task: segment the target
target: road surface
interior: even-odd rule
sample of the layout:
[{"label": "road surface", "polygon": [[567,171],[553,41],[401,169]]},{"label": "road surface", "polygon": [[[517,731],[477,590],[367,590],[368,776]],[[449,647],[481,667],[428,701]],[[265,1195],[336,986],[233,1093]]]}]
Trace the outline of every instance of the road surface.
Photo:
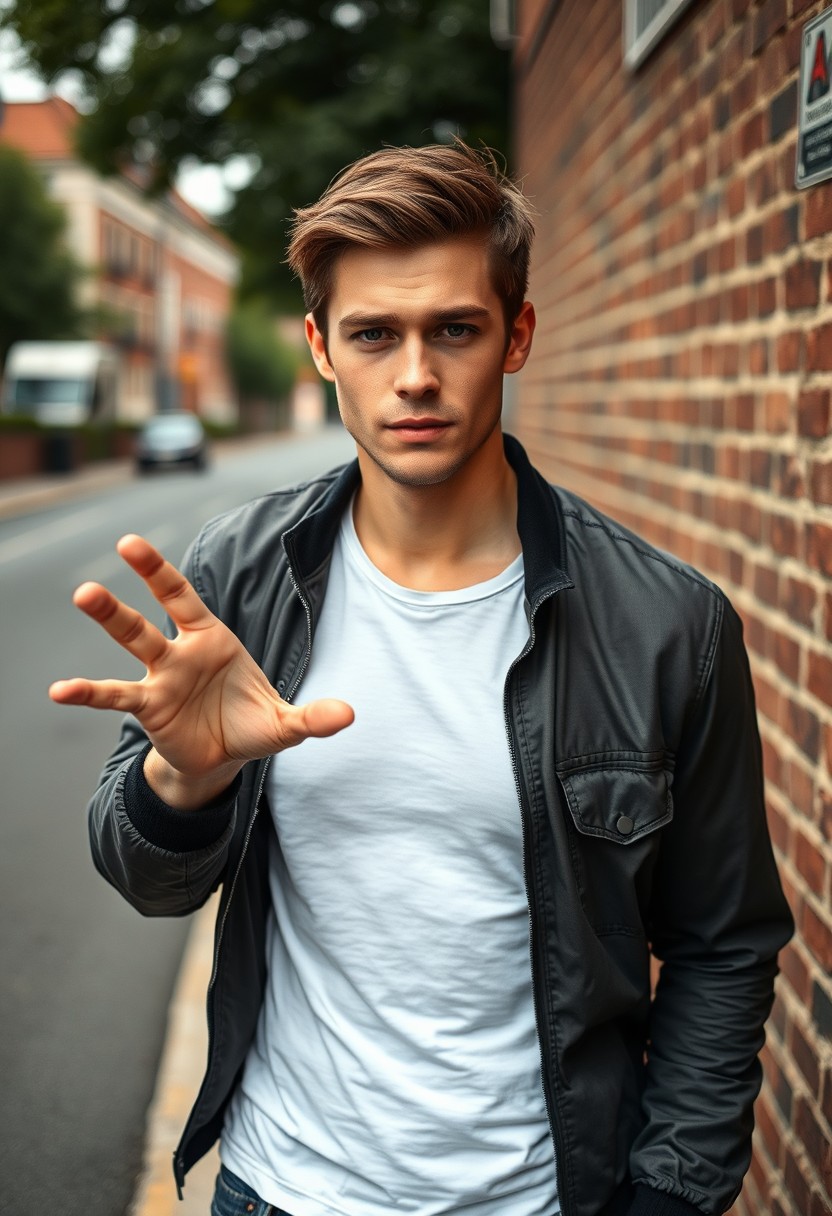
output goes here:
[{"label": "road surface", "polygon": [[343,431],[330,430],[314,438],[271,439],[221,454],[207,474],[180,472],[137,478],[87,499],[0,524],[0,770],[3,779],[0,878],[4,910],[0,923],[0,1072],[4,1096],[0,1109],[0,1213],[21,1216],[33,1209],[68,1216],[125,1216],[140,1168],[144,1123],[164,1034],[166,1012],[188,926],[186,921],[143,920],[95,872],[88,851],[84,806],[119,728],[116,715],[53,705],[45,694],[50,681],[62,676],[139,676],[140,668],[70,604],[73,588],[88,577],[102,582],[159,621],[161,615],[137,578],[118,560],[113,543],[126,531],[140,531],[178,563],[189,540],[207,518],[252,496],[301,479],[350,458],[355,449]]}]

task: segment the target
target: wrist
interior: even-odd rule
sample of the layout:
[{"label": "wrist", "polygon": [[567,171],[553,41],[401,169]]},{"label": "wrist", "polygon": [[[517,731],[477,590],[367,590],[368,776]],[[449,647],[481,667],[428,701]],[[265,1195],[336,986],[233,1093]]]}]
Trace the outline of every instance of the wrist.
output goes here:
[{"label": "wrist", "polygon": [[177,810],[185,811],[198,809],[215,800],[229,788],[243,767],[241,763],[231,762],[202,775],[185,774],[176,769],[157,752],[152,746],[144,758],[143,771],[145,780],[154,794],[169,806]]}]

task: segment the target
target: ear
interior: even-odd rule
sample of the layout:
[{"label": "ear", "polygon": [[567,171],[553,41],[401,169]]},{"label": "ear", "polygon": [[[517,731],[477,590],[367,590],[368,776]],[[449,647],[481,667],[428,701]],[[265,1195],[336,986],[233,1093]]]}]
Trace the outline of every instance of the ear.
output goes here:
[{"label": "ear", "polygon": [[318,328],[311,312],[305,316],[305,331],[308,344],[317,369],[324,379],[335,383],[335,373],[330,363],[324,336]]},{"label": "ear", "polygon": [[509,337],[509,343],[504,362],[503,369],[504,373],[513,373],[519,371],[524,365],[529,355],[536,323],[536,318],[534,308],[530,302],[526,300],[511,326]]}]

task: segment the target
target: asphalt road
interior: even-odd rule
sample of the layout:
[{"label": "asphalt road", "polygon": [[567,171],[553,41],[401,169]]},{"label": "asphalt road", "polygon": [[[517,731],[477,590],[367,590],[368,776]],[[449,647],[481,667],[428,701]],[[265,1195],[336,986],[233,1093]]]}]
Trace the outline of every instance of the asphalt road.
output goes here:
[{"label": "asphalt road", "polygon": [[159,619],[160,615],[137,578],[118,560],[113,543],[126,531],[140,531],[176,562],[203,521],[230,506],[348,459],[355,449],[343,431],[332,430],[316,437],[269,441],[221,455],[205,475],[179,472],[132,480],[87,499],[0,524],[0,772],[2,776],[0,874],[3,908],[0,926],[0,1213],[21,1216],[33,1210],[65,1216],[125,1216],[140,1168],[144,1126],[165,1029],[166,1012],[188,926],[187,921],[143,920],[96,874],[89,856],[84,807],[119,727],[115,715],[52,705],[45,692],[52,679],[78,674],[95,676],[140,674],[140,669],[70,603],[74,586],[90,577]]}]

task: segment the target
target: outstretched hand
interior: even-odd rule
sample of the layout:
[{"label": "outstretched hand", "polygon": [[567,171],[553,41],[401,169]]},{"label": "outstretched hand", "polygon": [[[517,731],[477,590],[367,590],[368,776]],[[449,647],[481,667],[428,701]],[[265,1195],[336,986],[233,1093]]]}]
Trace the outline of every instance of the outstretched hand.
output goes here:
[{"label": "outstretched hand", "polygon": [[177,628],[177,637],[169,639],[143,616],[97,583],[83,583],[74,594],[74,603],[147,668],[144,678],[138,681],[73,679],[56,681],[48,690],[53,702],[133,713],[154,747],[144,768],[151,784],[162,797],[178,806],[198,805],[226,787],[245,762],[279,752],[312,737],[327,737],[353,722],[353,710],[341,700],[320,700],[296,707],[282,700],[236,636],[207,608],[187,579],[148,542],[137,535],[126,535],[116,545],[120,556],[142,579]]}]

